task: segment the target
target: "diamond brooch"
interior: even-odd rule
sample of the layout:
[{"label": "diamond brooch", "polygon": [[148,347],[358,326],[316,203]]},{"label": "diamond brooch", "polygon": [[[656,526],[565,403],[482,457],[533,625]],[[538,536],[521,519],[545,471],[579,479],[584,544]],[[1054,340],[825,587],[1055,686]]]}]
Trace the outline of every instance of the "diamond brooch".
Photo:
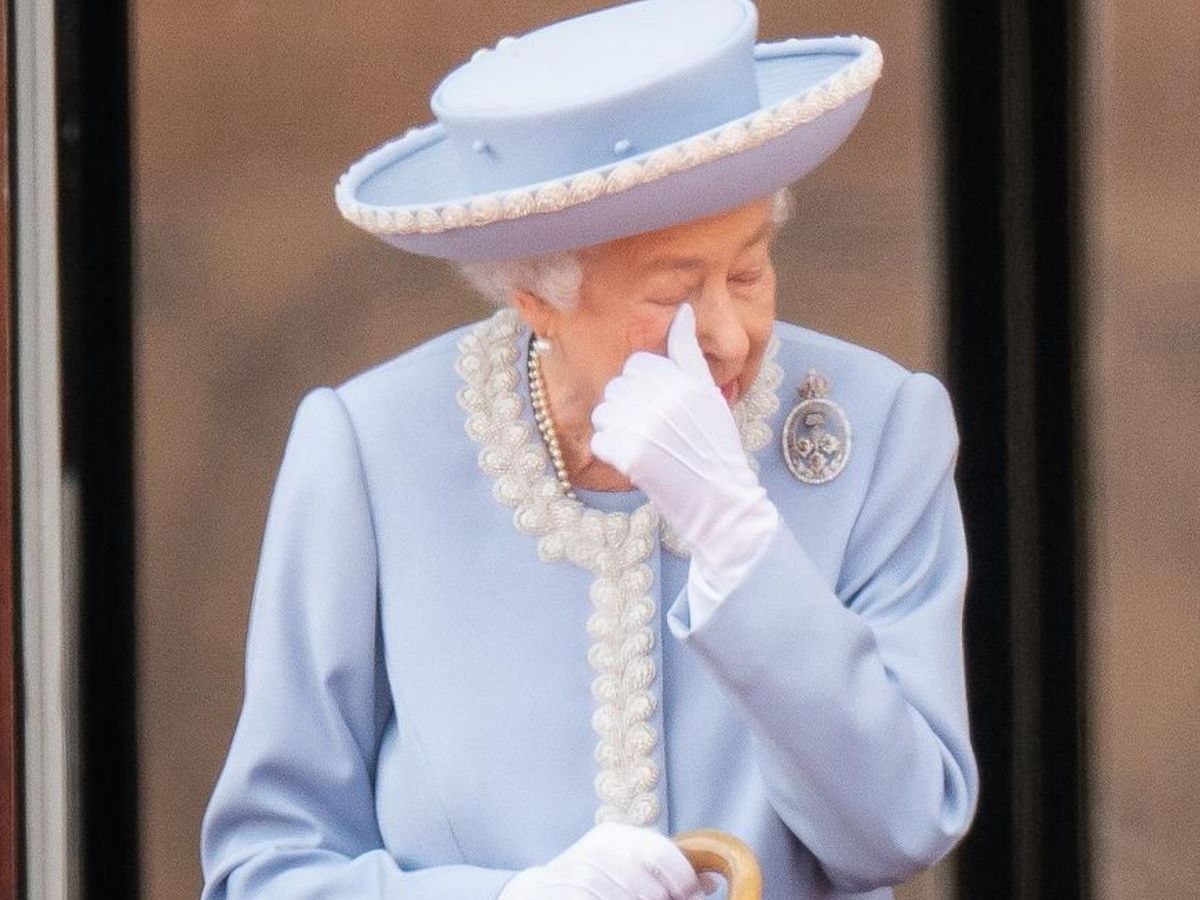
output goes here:
[{"label": "diamond brooch", "polygon": [[820,484],[833,480],[843,469],[851,452],[851,429],[849,421],[841,407],[828,398],[829,379],[812,368],[798,386],[799,399],[785,420],[781,435],[783,456],[792,474],[800,481],[809,484]]}]

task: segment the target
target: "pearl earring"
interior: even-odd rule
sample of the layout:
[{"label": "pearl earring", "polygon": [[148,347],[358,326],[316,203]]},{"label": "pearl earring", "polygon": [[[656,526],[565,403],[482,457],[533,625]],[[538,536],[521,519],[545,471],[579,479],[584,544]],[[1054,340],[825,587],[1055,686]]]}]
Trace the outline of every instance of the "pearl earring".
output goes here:
[{"label": "pearl earring", "polygon": [[544,355],[550,352],[553,346],[549,339],[542,336],[535,336],[532,346],[535,351],[540,355]]}]

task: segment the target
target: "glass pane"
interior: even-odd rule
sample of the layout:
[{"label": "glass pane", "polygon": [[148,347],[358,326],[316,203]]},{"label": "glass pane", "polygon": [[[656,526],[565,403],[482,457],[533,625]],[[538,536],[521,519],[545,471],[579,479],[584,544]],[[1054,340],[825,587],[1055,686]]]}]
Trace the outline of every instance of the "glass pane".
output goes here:
[{"label": "glass pane", "polygon": [[[238,0],[139,0],[133,5],[136,199],[141,761],[145,896],[165,900],[197,896],[199,819],[224,757],[240,702],[246,619],[269,494],[296,401],[312,385],[334,384],[456,324],[481,318],[490,311],[443,264],[394,251],[342,222],[332,202],[333,183],[345,165],[387,137],[429,118],[428,93],[438,78],[477,47],[560,17],[609,4],[564,0],[473,5],[387,0],[352,4],[288,4]],[[938,371],[941,342],[936,234],[937,188],[932,3],[763,1],[760,5],[763,37],[857,32],[877,38],[885,50],[885,73],[865,120],[845,148],[797,188],[798,214],[778,244],[780,317],[874,347],[910,367]],[[905,889],[908,898],[937,896],[932,877]]]},{"label": "glass pane", "polygon": [[1115,898],[1189,896],[1200,879],[1200,787],[1190,768],[1200,756],[1200,574],[1196,564],[1196,544],[1200,531],[1200,482],[1196,475],[1196,440],[1200,430],[1200,129],[1200,18],[1193,0],[1172,0],[1149,8],[1129,0],[1106,0],[1093,8],[1088,59],[1094,127],[1089,136],[1092,261],[1090,276],[1091,438],[1096,496],[1093,502],[1094,619],[1092,632],[1097,896]]}]

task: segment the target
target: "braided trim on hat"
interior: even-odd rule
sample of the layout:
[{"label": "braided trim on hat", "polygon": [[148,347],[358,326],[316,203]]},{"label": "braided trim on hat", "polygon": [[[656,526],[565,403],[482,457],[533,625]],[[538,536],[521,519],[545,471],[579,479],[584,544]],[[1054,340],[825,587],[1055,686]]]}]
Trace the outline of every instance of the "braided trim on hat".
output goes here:
[{"label": "braided trim on hat", "polygon": [[[362,204],[352,197],[357,186],[382,163],[376,154],[385,154],[384,166],[393,158],[411,153],[440,138],[444,132],[439,123],[414,128],[353,165],[340,178],[334,193],[343,218],[373,234],[432,234],[460,228],[479,227],[541,213],[555,212],[591,201],[602,195],[619,193],[720,158],[757,147],[840,106],[872,86],[882,71],[882,52],[875,42],[859,37],[865,49],[858,59],[823,83],[741,119],[649,153],[644,159],[627,161],[529,187],[486,194],[458,203],[381,207]],[[795,39],[772,46],[782,49],[801,42]]]}]

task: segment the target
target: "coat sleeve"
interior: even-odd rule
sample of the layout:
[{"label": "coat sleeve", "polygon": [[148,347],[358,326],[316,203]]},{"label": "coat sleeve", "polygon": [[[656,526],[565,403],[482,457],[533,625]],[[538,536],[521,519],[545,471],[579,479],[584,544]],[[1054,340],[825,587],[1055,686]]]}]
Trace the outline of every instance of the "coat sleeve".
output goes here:
[{"label": "coat sleeve", "polygon": [[815,856],[834,885],[843,890],[862,891],[901,881],[942,858],[965,832],[974,816],[978,786],[966,711],[961,615],[967,574],[965,538],[954,476],[958,437],[949,396],[939,380],[922,372],[905,376],[892,403],[865,497],[850,535],[838,584],[830,587],[785,521],[745,579],[694,629],[689,621],[686,586],[667,613],[671,631],[698,654],[748,725],[768,796],[778,815]]},{"label": "coat sleeve", "polygon": [[375,815],[374,772],[383,728],[393,713],[377,621],[376,546],[364,477],[354,432],[339,395],[328,387],[308,393],[297,410],[270,505],[252,602],[247,644],[244,703],[229,753],[202,822],[201,854],[204,877],[203,900],[245,900],[249,898],[439,900],[493,900],[513,873],[463,864],[404,871],[383,846]]}]

